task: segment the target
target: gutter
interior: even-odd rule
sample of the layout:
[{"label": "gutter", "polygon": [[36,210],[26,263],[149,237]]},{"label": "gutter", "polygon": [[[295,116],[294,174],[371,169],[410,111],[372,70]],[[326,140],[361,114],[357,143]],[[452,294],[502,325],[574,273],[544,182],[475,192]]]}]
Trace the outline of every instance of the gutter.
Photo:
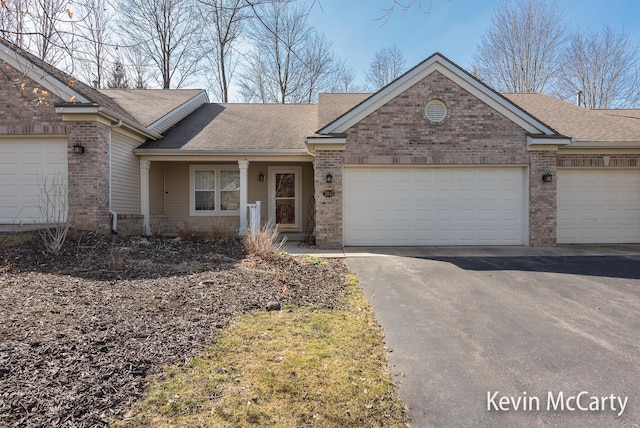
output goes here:
[{"label": "gutter", "polygon": [[148,139],[158,140],[162,138],[162,135],[154,131],[150,130],[118,113],[104,107],[101,107],[96,104],[61,103],[55,105],[55,112],[62,115],[69,114],[96,114],[101,116],[110,120],[115,120],[133,130],[142,136]]},{"label": "gutter", "polygon": [[275,156],[298,155],[310,155],[307,149],[253,149],[242,150],[228,149],[206,150],[164,149],[150,149],[138,148],[133,150],[135,155],[145,155],[149,156],[153,155],[190,156],[198,155],[225,156],[248,156],[252,155]]},{"label": "gutter", "polygon": [[111,229],[112,234],[117,234],[118,213],[113,210],[112,205],[112,135],[113,129],[121,127],[123,124],[122,120],[118,120],[118,122],[114,125],[110,125],[110,128],[108,138],[109,162],[109,205],[108,210],[112,218],[112,225]]}]

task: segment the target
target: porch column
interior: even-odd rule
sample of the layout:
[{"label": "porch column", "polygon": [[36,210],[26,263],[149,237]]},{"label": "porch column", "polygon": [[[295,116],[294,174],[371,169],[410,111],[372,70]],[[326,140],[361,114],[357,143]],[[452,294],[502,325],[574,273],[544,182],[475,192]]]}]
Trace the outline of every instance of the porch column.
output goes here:
[{"label": "porch column", "polygon": [[143,216],[143,234],[147,236],[151,234],[150,225],[150,217],[149,194],[149,174],[151,161],[140,159],[140,197],[141,213]]},{"label": "porch column", "polygon": [[249,161],[245,160],[238,160],[239,167],[240,173],[240,220],[239,235],[244,236],[247,232],[247,215],[248,193],[248,169]]}]

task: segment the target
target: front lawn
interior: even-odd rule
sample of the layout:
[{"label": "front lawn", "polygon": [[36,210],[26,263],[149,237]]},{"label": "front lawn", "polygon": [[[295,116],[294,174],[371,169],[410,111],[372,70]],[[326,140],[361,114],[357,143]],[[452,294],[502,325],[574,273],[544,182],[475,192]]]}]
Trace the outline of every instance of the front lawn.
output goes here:
[{"label": "front lawn", "polygon": [[[248,255],[241,242],[189,242],[158,238],[130,238],[74,233],[57,256],[45,253],[38,239],[0,240],[0,401],[0,426],[105,427],[115,423],[142,425],[152,411],[157,418],[147,426],[184,426],[179,418],[202,417],[195,411],[204,409],[218,418],[201,426],[249,424],[298,427],[306,420],[327,426],[392,426],[402,422],[403,412],[388,376],[380,333],[358,288],[349,282],[344,264],[338,260],[319,261],[283,255],[265,260]],[[183,369],[202,380],[177,393],[162,392],[164,388],[179,388]],[[269,301],[281,302],[284,311],[265,312]],[[197,426],[197,418],[185,424]]]},{"label": "front lawn", "polygon": [[314,307],[290,307],[278,312],[257,311],[238,318],[214,342],[204,353],[182,364],[165,369],[165,379],[151,385],[145,399],[134,407],[129,420],[116,426],[123,427],[246,427],[253,426],[268,427],[404,427],[404,408],[388,375],[381,333],[369,306],[353,277],[344,294],[344,304],[338,309],[322,309]]}]

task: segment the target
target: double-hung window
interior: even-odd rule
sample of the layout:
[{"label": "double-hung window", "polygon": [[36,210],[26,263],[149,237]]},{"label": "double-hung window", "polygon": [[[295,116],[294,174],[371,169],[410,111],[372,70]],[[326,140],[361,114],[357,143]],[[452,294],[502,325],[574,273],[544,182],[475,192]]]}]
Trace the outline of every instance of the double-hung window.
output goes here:
[{"label": "double-hung window", "polygon": [[190,216],[224,215],[239,215],[240,203],[240,173],[238,168],[234,168],[230,166],[206,165],[190,165]]}]

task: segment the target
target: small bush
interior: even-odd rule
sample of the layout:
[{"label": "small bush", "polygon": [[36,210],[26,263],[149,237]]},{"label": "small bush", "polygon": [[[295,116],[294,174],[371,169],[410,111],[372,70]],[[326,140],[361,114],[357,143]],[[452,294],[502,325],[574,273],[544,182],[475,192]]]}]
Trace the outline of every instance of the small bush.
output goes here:
[{"label": "small bush", "polygon": [[122,247],[112,247],[109,252],[109,255],[106,262],[106,268],[112,271],[116,271],[122,268],[124,263],[126,248]]},{"label": "small bush", "polygon": [[43,177],[39,179],[40,193],[38,207],[41,217],[41,221],[45,224],[38,231],[47,252],[57,254],[61,249],[66,239],[67,234],[69,230],[69,214],[67,180],[60,172],[49,176]]},{"label": "small bush", "polygon": [[237,228],[230,222],[224,218],[216,217],[211,220],[210,229],[212,239],[218,241],[227,242],[231,241],[235,239],[237,235]]},{"label": "small bush", "polygon": [[257,256],[264,259],[268,259],[278,256],[282,250],[286,241],[286,237],[283,237],[280,241],[277,228],[267,224],[261,227],[260,231],[254,234],[248,233],[244,238],[244,243],[249,254]]},{"label": "small bush", "polygon": [[197,228],[195,222],[191,220],[187,220],[180,225],[177,230],[178,236],[182,241],[191,242],[203,242],[207,241],[208,237],[208,233],[207,232]]}]

